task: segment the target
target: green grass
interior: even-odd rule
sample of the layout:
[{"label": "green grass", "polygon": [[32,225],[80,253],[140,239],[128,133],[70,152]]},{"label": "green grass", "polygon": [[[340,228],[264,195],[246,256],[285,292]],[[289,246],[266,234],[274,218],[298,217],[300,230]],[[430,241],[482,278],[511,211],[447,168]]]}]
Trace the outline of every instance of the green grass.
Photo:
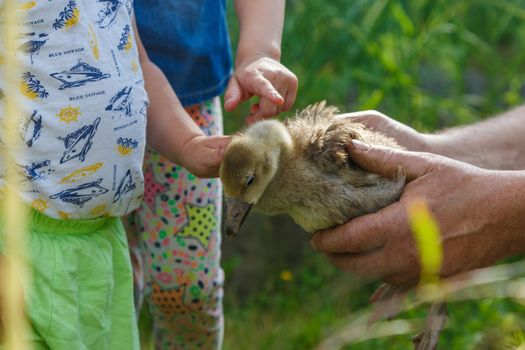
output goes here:
[{"label": "green grass", "polygon": [[[304,265],[294,272],[294,278],[287,282],[280,280],[277,275],[268,277],[270,282],[264,290],[254,294],[247,301],[239,303],[234,295],[228,293],[225,304],[226,324],[225,350],[249,349],[274,350],[312,349],[344,327],[350,327],[364,312],[369,311],[368,298],[379,283],[366,283],[350,275],[343,274],[330,267],[322,257],[313,254],[303,261]],[[473,300],[448,303],[450,319],[440,339],[440,349],[513,349],[517,346],[525,344],[524,337],[525,306],[515,300],[499,298],[490,298],[477,301]],[[411,338],[417,331],[402,335],[379,338],[347,345],[344,349],[411,349]],[[395,319],[421,320],[425,317],[428,305],[424,305],[403,313]]]}]

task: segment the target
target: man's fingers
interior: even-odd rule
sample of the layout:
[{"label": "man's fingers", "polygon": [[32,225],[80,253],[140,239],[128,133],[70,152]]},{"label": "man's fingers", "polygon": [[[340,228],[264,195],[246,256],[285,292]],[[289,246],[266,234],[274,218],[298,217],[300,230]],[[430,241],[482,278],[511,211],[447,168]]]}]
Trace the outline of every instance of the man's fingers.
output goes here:
[{"label": "man's fingers", "polygon": [[408,227],[408,222],[406,216],[406,212],[400,202],[396,202],[376,212],[354,218],[344,224],[331,229],[316,232],[311,239],[311,245],[315,250],[326,253],[358,253],[384,246],[388,242],[388,238],[396,235],[398,231]]},{"label": "man's fingers", "polygon": [[364,124],[370,128],[374,128],[378,124],[382,122],[386,118],[379,112],[372,110],[366,110],[362,111],[359,111],[347,113],[340,114],[336,116],[336,119],[342,119],[351,118],[353,122],[358,122]]},{"label": "man's fingers", "polygon": [[380,279],[395,272],[396,267],[392,264],[384,262],[384,256],[383,248],[378,248],[378,249],[356,254],[327,254],[328,259],[337,267],[344,271],[350,271],[364,278],[369,278]]},{"label": "man's fingers", "polygon": [[402,288],[407,289],[411,288],[417,285],[419,280],[419,274],[415,270],[413,274],[401,273],[394,274],[387,276],[382,277],[383,281],[395,286]]},{"label": "man's fingers", "polygon": [[375,249],[360,253],[354,253],[327,254],[327,256],[332,263],[343,271],[350,271],[364,278],[379,279],[393,285],[405,287],[411,287],[417,284],[419,277],[419,265],[406,258],[404,254],[391,254],[388,250],[388,246]]},{"label": "man's fingers", "polygon": [[357,140],[352,140],[351,144],[347,146],[347,150],[351,159],[361,167],[366,170],[390,178],[397,175],[400,168],[405,172],[408,182],[428,172],[434,164],[428,154],[407,151],[381,146],[366,144]]},{"label": "man's fingers", "polygon": [[353,219],[347,223],[328,230],[320,231],[314,234],[311,239],[311,245],[315,250],[326,253],[358,253],[383,246],[386,242],[386,237],[385,233],[390,225],[385,223],[384,227],[378,226],[379,222],[384,223],[380,216],[380,212],[359,217]]}]

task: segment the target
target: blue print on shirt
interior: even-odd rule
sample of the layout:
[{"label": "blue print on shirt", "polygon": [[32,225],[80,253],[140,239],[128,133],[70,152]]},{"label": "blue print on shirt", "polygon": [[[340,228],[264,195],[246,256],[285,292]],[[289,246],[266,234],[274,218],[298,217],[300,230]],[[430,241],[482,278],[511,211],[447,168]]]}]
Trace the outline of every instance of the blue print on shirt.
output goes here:
[{"label": "blue print on shirt", "polygon": [[113,203],[117,202],[122,196],[132,191],[136,188],[136,184],[133,180],[130,168],[122,178],[113,199]]},{"label": "blue print on shirt", "polygon": [[63,141],[66,149],[60,161],[60,165],[70,160],[77,158],[82,162],[84,161],[88,152],[92,145],[92,140],[97,130],[98,125],[101,119],[99,116],[92,124],[84,126],[77,130],[72,133],[68,134],[65,138],[59,137],[59,139]]},{"label": "blue print on shirt", "polygon": [[131,109],[131,96],[132,86],[127,86],[129,87],[125,87],[110,99],[108,106],[106,106],[105,110],[110,111],[119,111],[124,112],[127,117],[132,116]]},{"label": "blue print on shirt", "polygon": [[36,98],[45,99],[49,96],[49,94],[41,83],[34,75],[29,72],[24,72],[21,77],[22,82],[21,87],[22,93],[27,97],[34,99]]},{"label": "blue print on shirt", "polygon": [[86,63],[80,61],[68,71],[65,71],[49,74],[54,78],[63,83],[59,88],[61,90],[74,87],[82,86],[89,82],[94,82],[111,77],[110,74],[101,72],[100,70]]},{"label": "blue print on shirt", "polygon": [[31,181],[41,181],[46,179],[46,172],[38,171],[41,168],[49,166],[52,162],[49,160],[43,160],[45,161],[38,162],[34,162],[30,165],[24,166],[24,167],[26,174],[27,179]]},{"label": "blue print on shirt", "polygon": [[33,56],[38,55],[42,46],[46,43],[48,34],[44,33],[40,33],[37,37],[33,38],[36,34],[34,32],[30,33],[27,33],[23,35],[31,38],[31,39],[21,45],[18,49],[25,54],[30,56],[31,64],[33,64]]},{"label": "blue print on shirt", "polygon": [[53,24],[53,28],[56,30],[60,29],[66,26],[67,28],[69,22],[75,19],[78,15],[78,10],[77,5],[75,0],[69,0],[68,3],[60,13],[58,17]]},{"label": "blue print on shirt", "polygon": [[99,19],[97,22],[100,28],[104,28],[108,27],[113,24],[116,18],[118,11],[121,7],[123,2],[120,0],[97,0],[97,2],[106,3],[105,7],[99,11]]},{"label": "blue print on shirt", "polygon": [[68,189],[53,195],[49,198],[54,199],[58,198],[64,202],[73,204],[82,207],[87,202],[95,197],[99,196],[109,191],[100,185],[103,179],[101,178],[96,181],[86,183],[79,186],[75,188]]},{"label": "blue print on shirt", "polygon": [[126,25],[123,30],[122,35],[121,33],[121,38],[117,47],[121,51],[125,51],[130,44],[131,37],[130,34],[130,26],[128,25]]},{"label": "blue print on shirt", "polygon": [[24,134],[25,142],[28,147],[32,147],[34,143],[40,136],[42,128],[42,117],[37,110],[34,110],[30,118],[28,119],[23,128]]}]

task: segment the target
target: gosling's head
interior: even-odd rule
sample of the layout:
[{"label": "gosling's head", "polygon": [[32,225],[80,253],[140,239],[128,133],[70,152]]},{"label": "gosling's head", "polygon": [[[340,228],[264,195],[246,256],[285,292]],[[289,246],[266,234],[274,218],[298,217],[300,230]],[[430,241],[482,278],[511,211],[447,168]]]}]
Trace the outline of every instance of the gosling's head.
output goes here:
[{"label": "gosling's head", "polygon": [[279,158],[284,149],[289,149],[292,144],[292,140],[286,128],[281,122],[274,120],[265,120],[257,123],[248,128],[245,133],[235,136],[227,147],[220,169],[220,177],[223,183],[224,191],[227,197],[226,202],[227,209],[225,226],[227,235],[235,235],[239,230],[251,207],[257,203],[274,177],[279,166]]}]

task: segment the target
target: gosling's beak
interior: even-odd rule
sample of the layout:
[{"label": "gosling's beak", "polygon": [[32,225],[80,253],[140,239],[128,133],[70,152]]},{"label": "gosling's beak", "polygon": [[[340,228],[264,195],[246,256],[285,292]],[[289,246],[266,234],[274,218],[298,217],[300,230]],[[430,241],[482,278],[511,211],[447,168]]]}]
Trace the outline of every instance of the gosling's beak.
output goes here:
[{"label": "gosling's beak", "polygon": [[230,236],[234,236],[238,233],[252,206],[252,204],[247,203],[239,199],[235,198],[226,198],[226,217],[225,228],[226,234]]}]

